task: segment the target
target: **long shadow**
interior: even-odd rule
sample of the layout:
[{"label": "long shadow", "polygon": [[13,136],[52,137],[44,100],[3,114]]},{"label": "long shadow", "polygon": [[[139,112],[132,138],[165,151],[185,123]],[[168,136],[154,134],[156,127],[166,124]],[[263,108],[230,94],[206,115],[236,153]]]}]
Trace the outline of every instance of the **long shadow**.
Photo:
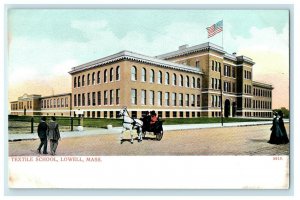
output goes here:
[{"label": "long shadow", "polygon": [[268,143],[269,140],[265,139],[250,139],[250,141],[260,143]]}]

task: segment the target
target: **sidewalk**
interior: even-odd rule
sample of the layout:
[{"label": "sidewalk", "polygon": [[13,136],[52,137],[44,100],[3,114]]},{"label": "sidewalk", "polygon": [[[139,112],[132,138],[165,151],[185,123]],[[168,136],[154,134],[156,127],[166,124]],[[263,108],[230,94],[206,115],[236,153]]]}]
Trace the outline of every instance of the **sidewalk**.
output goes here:
[{"label": "sidewalk", "polygon": [[[63,138],[72,137],[80,137],[90,135],[112,134],[117,134],[121,133],[122,129],[122,127],[114,127],[110,129],[98,128],[93,129],[89,128],[88,130],[78,131],[77,132],[75,127],[75,131],[61,132],[61,136],[63,140]],[[163,127],[164,131],[185,130],[195,129],[212,128],[220,128],[222,127],[221,123],[211,123],[207,124],[195,124],[167,125],[163,125]],[[266,125],[270,125],[271,127],[272,121],[261,121],[259,122],[245,122],[225,123],[224,122],[223,127],[232,127],[247,126]],[[9,134],[8,140],[11,141],[32,140],[38,139],[38,137],[37,133],[32,133],[34,134]],[[289,121],[284,121],[287,122]]]}]

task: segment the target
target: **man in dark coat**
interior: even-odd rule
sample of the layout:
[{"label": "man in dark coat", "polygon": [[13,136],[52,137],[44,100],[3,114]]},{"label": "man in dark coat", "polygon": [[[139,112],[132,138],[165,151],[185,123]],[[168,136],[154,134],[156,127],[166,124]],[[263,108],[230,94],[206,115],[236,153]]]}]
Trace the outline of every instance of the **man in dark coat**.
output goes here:
[{"label": "man in dark coat", "polygon": [[48,154],[47,151],[47,136],[48,126],[46,122],[46,117],[43,116],[41,119],[40,123],[39,123],[37,131],[38,133],[38,135],[40,139],[40,144],[37,150],[39,154],[40,152],[41,154],[41,148],[44,147],[43,150],[43,154]]}]

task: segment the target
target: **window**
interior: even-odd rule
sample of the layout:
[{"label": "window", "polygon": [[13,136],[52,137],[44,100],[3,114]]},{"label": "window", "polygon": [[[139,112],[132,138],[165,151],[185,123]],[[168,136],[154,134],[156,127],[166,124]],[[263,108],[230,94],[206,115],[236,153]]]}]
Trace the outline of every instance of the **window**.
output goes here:
[{"label": "window", "polygon": [[195,95],[191,95],[192,100],[191,101],[191,106],[195,107]]},{"label": "window", "polygon": [[[60,101],[61,100],[57,99],[57,107],[60,108]],[[48,102],[47,101],[47,103],[48,103]]]},{"label": "window", "polygon": [[54,99],[53,103],[53,107],[56,108],[56,99]]},{"label": "window", "polygon": [[183,77],[184,76],[180,75],[179,84],[179,86],[183,86]]},{"label": "window", "polygon": [[161,106],[162,104],[162,92],[160,90],[158,93],[158,105]]},{"label": "window", "polygon": [[165,74],[165,84],[168,85],[169,85],[169,73],[167,71]]},{"label": "window", "polygon": [[65,106],[68,107],[68,98],[66,96],[65,101]]},{"label": "window", "polygon": [[104,72],[104,83],[107,83],[107,69],[105,69]]},{"label": "window", "polygon": [[74,87],[75,89],[77,85],[77,81],[75,80],[77,80],[75,76],[74,78]]},{"label": "window", "polygon": [[85,84],[85,75],[82,75],[82,86],[86,85]]},{"label": "window", "polygon": [[170,117],[170,113],[171,112],[167,111],[165,113],[166,118],[169,118]]},{"label": "window", "polygon": [[150,74],[150,83],[154,83],[155,81],[155,74],[154,70],[151,69]]},{"label": "window", "polygon": [[101,105],[101,91],[98,91],[97,94],[97,105]]},{"label": "window", "polygon": [[94,91],[92,94],[92,105],[95,106],[96,104],[96,93]]},{"label": "window", "polygon": [[82,106],[85,106],[85,93],[82,93]]},{"label": "window", "polygon": [[110,90],[110,105],[113,105],[114,99],[114,90]]},{"label": "window", "polygon": [[232,77],[235,78],[236,78],[235,68],[236,67],[232,66]]},{"label": "window", "polygon": [[135,66],[132,66],[131,69],[131,79],[132,81],[136,81],[137,79],[137,70]]},{"label": "window", "polygon": [[200,97],[201,99],[200,95],[197,95],[197,107],[200,107],[201,103],[200,105]]},{"label": "window", "polygon": [[172,83],[175,87],[177,84],[177,78],[176,74],[173,74],[173,83]]},{"label": "window", "polygon": [[[50,108],[52,108],[52,98],[50,101]],[[27,107],[29,107],[28,104]],[[27,101],[27,103],[28,103],[28,102]]]},{"label": "window", "polygon": [[81,106],[81,94],[78,94],[78,106]]},{"label": "window", "polygon": [[120,79],[120,66],[117,66],[116,71],[116,80],[119,81]]},{"label": "window", "polygon": [[166,92],[165,95],[165,105],[168,106],[170,105],[169,94],[169,92]]},{"label": "window", "polygon": [[90,74],[88,74],[87,77],[87,85],[90,85]]},{"label": "window", "polygon": [[179,106],[183,106],[183,94],[181,92],[179,95]]},{"label": "window", "polygon": [[108,103],[108,92],[106,89],[104,92],[104,105],[107,105]]},{"label": "window", "polygon": [[113,118],[113,111],[110,111],[110,118]]},{"label": "window", "polygon": [[90,106],[91,104],[91,100],[90,93],[87,93],[88,102],[87,106]]},{"label": "window", "polygon": [[161,84],[162,84],[162,72],[160,70],[158,73],[158,83]]},{"label": "window", "polygon": [[96,84],[95,83],[95,72],[93,72],[92,75],[92,85]]},{"label": "window", "polygon": [[214,70],[214,61],[212,59],[211,64],[211,70],[215,71]]},{"label": "window", "polygon": [[186,78],[186,87],[190,87],[189,77],[187,75]]},{"label": "window", "polygon": [[100,84],[101,82],[101,75],[99,70],[97,73],[97,83]]},{"label": "window", "polygon": [[185,101],[186,99],[186,106],[189,106],[189,94],[184,95],[186,96]]},{"label": "window", "polygon": [[194,76],[192,79],[192,87],[195,88],[196,88],[196,82]]},{"label": "window", "polygon": [[116,89],[116,104],[119,105],[120,103],[120,89]]},{"label": "window", "polygon": [[146,105],[146,90],[142,90],[141,93],[141,103],[142,105]]},{"label": "window", "polygon": [[154,95],[154,91],[150,91],[150,103],[149,101],[150,105],[154,105],[154,98],[155,100]]},{"label": "window", "polygon": [[131,103],[132,105],[136,105],[137,103],[137,90],[135,89],[131,89]]},{"label": "window", "polygon": [[196,61],[195,65],[196,67],[200,67],[200,61]]},{"label": "window", "polygon": [[95,118],[95,111],[92,111],[92,118]]},{"label": "window", "polygon": [[177,97],[176,93],[172,93],[172,106],[176,106],[177,104],[176,99],[177,101]]},{"label": "window", "polygon": [[78,87],[80,87],[80,75],[78,78]]},{"label": "window", "polygon": [[173,118],[176,118],[177,116],[177,112],[175,111],[173,111]]},{"label": "window", "polygon": [[142,68],[142,75],[141,80],[142,82],[146,82],[146,69],[144,68]]},{"label": "window", "polygon": [[197,88],[200,88],[201,86],[201,82],[200,78],[197,78]]},{"label": "window", "polygon": [[113,78],[114,74],[113,75],[114,69],[112,67],[110,70],[110,82],[113,82]]}]

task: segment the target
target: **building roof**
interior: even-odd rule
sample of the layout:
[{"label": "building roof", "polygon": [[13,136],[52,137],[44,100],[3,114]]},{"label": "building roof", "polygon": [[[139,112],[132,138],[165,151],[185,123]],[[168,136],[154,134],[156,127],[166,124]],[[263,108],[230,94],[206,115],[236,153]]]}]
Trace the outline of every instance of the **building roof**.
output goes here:
[{"label": "building roof", "polygon": [[24,96],[18,97],[18,101],[27,100],[37,99],[41,97],[41,95],[33,94],[29,95],[25,93],[25,94],[22,95]]},{"label": "building roof", "polygon": [[72,74],[99,66],[118,61],[123,60],[131,60],[144,63],[151,64],[155,65],[172,69],[184,71],[194,73],[202,74],[201,70],[198,68],[185,65],[172,62],[164,60],[154,57],[144,55],[129,51],[125,50],[120,52],[100,59],[80,65],[72,68],[72,70],[68,73]]},{"label": "building roof", "polygon": [[253,86],[266,88],[269,89],[274,89],[272,85],[270,84],[263,83],[255,81],[253,81]]},{"label": "building roof", "polygon": [[47,98],[58,97],[62,96],[71,95],[71,93],[61,93],[63,94],[59,94],[47,96],[41,97],[41,99]]},{"label": "building roof", "polygon": [[197,52],[205,50],[214,50],[220,53],[224,54],[226,53],[223,49],[223,47],[221,47],[212,43],[208,42],[206,43],[205,43],[197,45],[191,47],[187,47],[187,45],[180,46],[179,50],[171,52],[156,56],[158,58],[163,59],[167,59],[180,56]]}]

